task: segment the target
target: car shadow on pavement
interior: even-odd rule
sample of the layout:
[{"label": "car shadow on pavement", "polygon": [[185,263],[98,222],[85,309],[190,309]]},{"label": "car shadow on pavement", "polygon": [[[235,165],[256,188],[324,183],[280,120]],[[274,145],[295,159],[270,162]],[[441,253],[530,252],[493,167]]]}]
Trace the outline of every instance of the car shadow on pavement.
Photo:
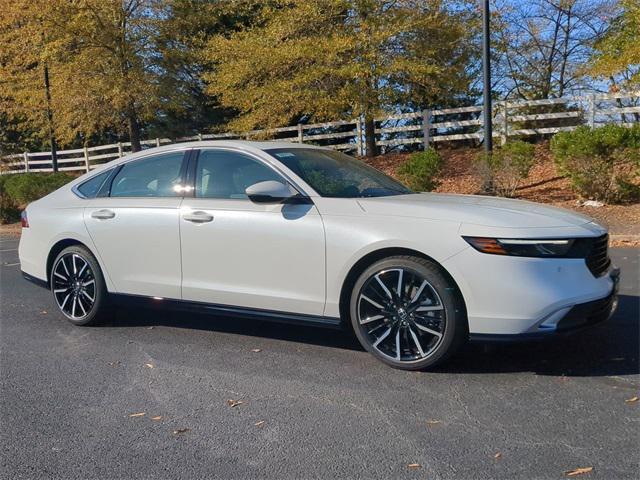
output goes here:
[{"label": "car shadow on pavement", "polygon": [[[609,320],[601,324],[567,336],[555,337],[543,341],[502,343],[469,343],[444,365],[431,372],[435,373],[458,373],[471,374],[533,372],[540,375],[563,376],[604,376],[631,375],[640,373],[639,359],[640,355],[640,296],[620,295],[617,313]],[[219,332],[273,339],[358,351],[363,351],[354,335],[346,331],[285,324],[273,322],[222,316],[167,311],[153,308],[118,308],[110,321],[102,325],[106,327],[159,326]]]},{"label": "car shadow on pavement", "polygon": [[302,325],[290,324],[273,321],[222,315],[199,313],[187,311],[171,311],[158,308],[124,307],[118,307],[114,315],[109,321],[102,323],[100,327],[125,327],[138,326],[142,327],[159,326],[235,334],[246,336],[258,337],[352,350],[363,350],[354,335],[347,331],[333,328],[324,328]]}]

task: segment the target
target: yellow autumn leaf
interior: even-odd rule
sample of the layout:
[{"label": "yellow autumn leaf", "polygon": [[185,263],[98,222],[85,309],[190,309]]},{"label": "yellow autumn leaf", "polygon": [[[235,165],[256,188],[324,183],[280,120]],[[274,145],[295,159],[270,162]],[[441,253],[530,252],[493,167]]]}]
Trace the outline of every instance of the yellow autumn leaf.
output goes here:
[{"label": "yellow autumn leaf", "polygon": [[588,473],[593,471],[593,467],[581,467],[573,470],[568,471],[564,472],[566,476],[571,477],[580,475]]}]

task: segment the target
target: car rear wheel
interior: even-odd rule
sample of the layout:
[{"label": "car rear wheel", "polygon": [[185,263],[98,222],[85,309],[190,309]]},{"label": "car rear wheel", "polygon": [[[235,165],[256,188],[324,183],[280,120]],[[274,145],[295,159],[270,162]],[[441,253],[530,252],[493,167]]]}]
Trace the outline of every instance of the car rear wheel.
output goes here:
[{"label": "car rear wheel", "polygon": [[410,256],[395,256],[378,261],[366,269],[356,281],[351,295],[350,314],[354,332],[365,349],[384,362],[396,368],[411,370],[422,370],[442,362],[452,354],[468,336],[466,314],[461,297],[456,287],[437,265],[423,258]]},{"label": "car rear wheel", "polygon": [[56,303],[59,309],[67,318],[71,322],[76,325],[88,325],[97,323],[105,310],[107,298],[107,294],[104,279],[97,261],[93,255],[85,248],[77,244],[66,248],[59,253],[54,262],[51,272],[51,289]]}]

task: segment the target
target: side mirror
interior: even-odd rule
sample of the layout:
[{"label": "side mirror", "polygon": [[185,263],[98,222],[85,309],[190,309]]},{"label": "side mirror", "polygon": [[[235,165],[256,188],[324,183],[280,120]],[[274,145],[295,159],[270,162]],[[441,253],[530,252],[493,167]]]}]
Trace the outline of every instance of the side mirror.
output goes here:
[{"label": "side mirror", "polygon": [[280,203],[294,196],[295,194],[289,186],[281,182],[270,180],[272,181],[265,181],[254,184],[246,188],[245,192],[250,200],[256,203]]}]

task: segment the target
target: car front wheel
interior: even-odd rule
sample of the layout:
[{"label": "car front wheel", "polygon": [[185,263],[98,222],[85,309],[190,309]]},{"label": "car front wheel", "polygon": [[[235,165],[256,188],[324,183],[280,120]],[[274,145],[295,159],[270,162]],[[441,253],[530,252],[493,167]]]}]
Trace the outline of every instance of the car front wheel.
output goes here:
[{"label": "car front wheel", "polygon": [[50,284],[54,299],[60,311],[75,325],[87,325],[97,323],[105,309],[107,298],[105,283],[98,263],[94,256],[85,247],[75,245],[66,248],[59,253],[53,264]]},{"label": "car front wheel", "polygon": [[461,297],[456,287],[437,265],[423,258],[410,256],[394,256],[376,262],[367,268],[356,281],[352,292],[350,306],[350,317],[355,334],[365,349],[384,362],[396,368],[411,370],[422,370],[442,362],[452,354],[468,336],[466,315]]}]

